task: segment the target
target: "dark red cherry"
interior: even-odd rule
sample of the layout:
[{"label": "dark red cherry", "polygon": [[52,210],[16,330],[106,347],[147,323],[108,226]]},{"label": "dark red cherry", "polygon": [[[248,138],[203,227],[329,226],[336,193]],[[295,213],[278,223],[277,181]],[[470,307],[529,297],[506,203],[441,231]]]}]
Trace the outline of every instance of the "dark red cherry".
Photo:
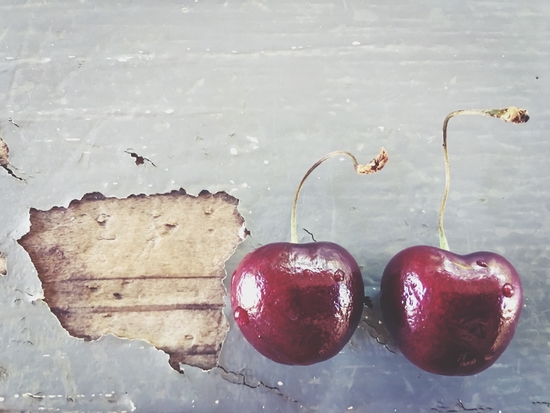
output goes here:
[{"label": "dark red cherry", "polygon": [[384,321],[397,347],[412,363],[429,372],[445,375],[469,375],[481,372],[493,364],[504,351],[513,337],[520,316],[523,299],[522,286],[516,270],[503,256],[490,252],[479,252],[462,256],[443,249],[427,246],[415,246],[397,253],[387,265],[382,276],[380,301]]},{"label": "dark red cherry", "polygon": [[234,317],[245,338],[263,355],[279,363],[294,365],[307,365],[329,359],[338,353],[348,341],[355,330],[361,318],[364,298],[364,289],[362,276],[356,260],[342,247],[329,241],[303,244],[289,243],[274,243],[266,245],[248,254],[237,267],[231,278],[231,305]]}]

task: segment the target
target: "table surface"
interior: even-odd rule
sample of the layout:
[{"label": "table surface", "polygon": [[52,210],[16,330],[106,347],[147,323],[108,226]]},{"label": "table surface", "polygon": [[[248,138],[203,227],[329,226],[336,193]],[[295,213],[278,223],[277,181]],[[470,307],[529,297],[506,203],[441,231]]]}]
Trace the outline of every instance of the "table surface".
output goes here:
[{"label": "table surface", "polygon": [[[9,147],[12,170],[22,181],[0,169],[0,251],[6,256],[8,275],[0,277],[0,411],[43,411],[364,412],[550,412],[550,305],[546,295],[550,285],[550,198],[550,145],[544,128],[549,119],[550,3],[544,0],[521,3],[509,1],[325,1],[302,2],[234,1],[31,1],[5,0],[0,6],[0,136]],[[257,354],[243,338],[226,309],[231,324],[220,358],[220,367],[208,372],[186,365],[180,375],[168,365],[168,356],[144,341],[106,336],[91,343],[69,336],[42,300],[42,286],[29,256],[16,241],[29,230],[29,208],[50,209],[94,191],[120,198],[139,193],[156,194],[183,188],[189,193],[225,191],[240,199],[239,209],[251,234],[225,265],[229,275],[246,252],[270,242],[289,240],[291,201],[300,178],[319,157],[333,150],[349,150],[366,163],[384,146],[391,160],[379,175],[355,176],[347,160],[334,159],[318,168],[305,185],[298,210],[299,238],[334,241],[348,249],[361,265],[367,293],[375,299],[384,265],[401,249],[418,244],[437,245],[437,217],[445,180],[440,128],[446,114],[457,109],[503,107],[511,105],[528,108],[532,120],[521,126],[479,117],[459,117],[450,122],[449,143],[453,180],[446,215],[446,230],[452,250],[460,254],[487,249],[508,257],[523,278],[525,304],[514,340],[493,367],[472,377],[442,377],[423,372],[373,338],[371,329],[363,322],[348,345],[335,358],[306,368],[278,365]],[[127,150],[154,162],[136,166]]]}]

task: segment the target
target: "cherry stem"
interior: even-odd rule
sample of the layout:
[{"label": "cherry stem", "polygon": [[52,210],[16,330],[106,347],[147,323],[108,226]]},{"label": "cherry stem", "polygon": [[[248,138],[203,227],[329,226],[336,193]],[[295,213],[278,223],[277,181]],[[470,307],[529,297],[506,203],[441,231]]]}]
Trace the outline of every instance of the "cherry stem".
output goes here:
[{"label": "cherry stem", "polygon": [[443,123],[443,144],[445,164],[445,169],[446,177],[444,194],[439,214],[439,231],[440,249],[449,250],[449,246],[444,232],[443,217],[446,204],[450,188],[450,170],[448,150],[447,139],[447,128],[449,120],[453,117],[461,115],[477,115],[502,119],[503,121],[518,124],[525,123],[529,120],[529,116],[526,110],[515,107],[507,107],[509,108],[491,109],[477,109],[459,110],[449,113],[446,117]]},{"label": "cherry stem", "polygon": [[377,172],[382,169],[388,160],[388,155],[384,148],[381,148],[379,154],[366,165],[359,164],[355,156],[349,152],[340,150],[338,151],[331,152],[320,159],[309,169],[302,179],[295,194],[292,208],[291,221],[291,243],[298,243],[296,215],[297,206],[299,195],[305,182],[308,177],[317,167],[328,159],[337,156],[341,156],[343,155],[348,157],[353,161],[355,171],[360,174],[372,174]]}]

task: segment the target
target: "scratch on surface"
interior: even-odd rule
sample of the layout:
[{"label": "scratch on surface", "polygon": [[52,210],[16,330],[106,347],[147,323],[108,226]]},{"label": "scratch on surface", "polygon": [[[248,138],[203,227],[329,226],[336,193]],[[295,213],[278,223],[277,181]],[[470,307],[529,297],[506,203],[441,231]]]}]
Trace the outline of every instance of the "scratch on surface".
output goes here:
[{"label": "scratch on surface", "polygon": [[[41,407],[37,410],[55,411],[59,411],[59,408],[51,407],[50,408],[44,407],[44,403],[50,406],[58,406],[65,410],[68,402],[82,404],[88,402],[98,401],[107,402],[113,406],[108,410],[112,412],[126,413],[136,411],[136,406],[126,393],[118,393],[114,391],[109,393],[89,394],[76,394],[72,396],[65,396],[62,394],[48,394],[41,391],[37,392],[26,392],[12,396],[14,399],[25,398],[31,399],[36,403],[40,403]],[[0,413],[11,412],[11,411],[0,409]],[[72,410],[78,412],[89,411],[88,409],[78,410]],[[0,398],[0,401],[4,401],[4,398]]]},{"label": "scratch on surface", "polygon": [[294,403],[299,403],[299,401],[293,399],[282,392],[279,387],[275,386],[271,386],[251,376],[244,373],[239,373],[231,371],[219,365],[218,364],[217,368],[222,371],[221,378],[231,383],[238,385],[242,385],[252,389],[258,388],[262,388],[266,389],[270,391],[274,391],[277,395],[285,399]]},{"label": "scratch on surface", "polygon": [[377,342],[385,347],[389,351],[394,354],[396,353],[396,348],[389,335],[379,316],[372,310],[372,301],[369,296],[365,298],[370,300],[371,307],[367,301],[365,307],[361,323],[367,326],[367,330],[370,336],[374,338]]},{"label": "scratch on surface", "polygon": [[445,413],[464,412],[462,411],[475,412],[481,412],[490,411],[494,410],[490,407],[481,406],[470,408],[466,407],[463,402],[458,398],[454,407],[444,406],[441,402],[437,402],[438,406],[430,409],[430,411]]},{"label": "scratch on surface", "polygon": [[549,410],[550,408],[550,402],[538,401],[533,401],[532,404],[535,405],[541,405],[546,406]]}]

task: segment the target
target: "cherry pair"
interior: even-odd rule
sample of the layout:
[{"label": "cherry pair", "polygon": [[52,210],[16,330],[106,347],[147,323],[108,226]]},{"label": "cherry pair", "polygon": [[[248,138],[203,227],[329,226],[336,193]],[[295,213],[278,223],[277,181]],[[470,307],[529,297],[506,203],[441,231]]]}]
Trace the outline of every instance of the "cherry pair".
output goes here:
[{"label": "cherry pair", "polygon": [[[429,372],[446,375],[471,375],[488,368],[504,351],[512,338],[520,315],[523,299],[522,286],[516,270],[503,256],[489,252],[478,252],[463,256],[450,252],[443,229],[443,215],[449,191],[450,175],[447,142],[447,125],[452,116],[474,114],[499,118],[507,122],[524,123],[530,119],[525,110],[510,107],[504,109],[455,111],[446,116],[443,126],[443,144],[445,160],[446,184],[439,216],[440,248],[425,246],[410,247],[396,254],[387,265],[382,276],[380,302],[383,319],[396,345],[411,362]],[[360,322],[365,298],[362,275],[356,260],[342,247],[331,242],[298,243],[296,227],[296,205],[304,182],[314,169],[332,156],[347,156],[352,160],[356,171],[361,174],[375,173],[383,168],[388,159],[386,151],[382,150],[369,164],[360,165],[351,153],[344,151],[332,152],[319,160],[308,170],[298,187],[294,199],[291,218],[291,242],[267,244],[246,255],[232,274],[230,292],[233,315],[244,336],[257,351],[276,362],[293,365],[307,365],[326,360],[337,354],[349,340]]]}]

